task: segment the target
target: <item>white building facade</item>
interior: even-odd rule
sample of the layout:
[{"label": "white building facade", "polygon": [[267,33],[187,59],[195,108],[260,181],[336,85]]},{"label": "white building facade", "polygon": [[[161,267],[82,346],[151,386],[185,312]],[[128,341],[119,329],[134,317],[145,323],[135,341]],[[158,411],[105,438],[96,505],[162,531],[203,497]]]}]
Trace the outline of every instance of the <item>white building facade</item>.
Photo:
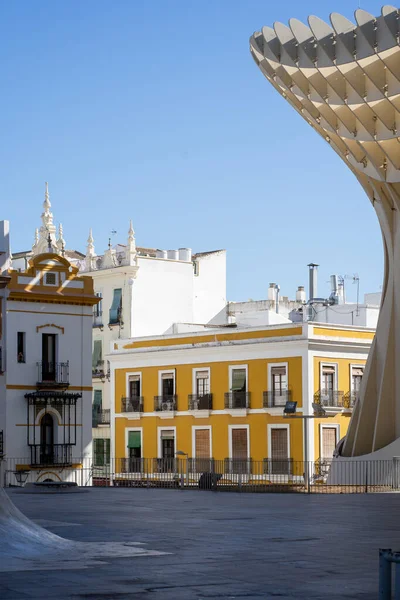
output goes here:
[{"label": "white building facade", "polygon": [[92,383],[91,379],[92,321],[93,307],[97,302],[91,278],[79,276],[78,271],[62,254],[44,225],[53,223],[50,207],[45,200],[42,218],[44,228],[36,242],[44,241],[47,232],[47,247],[39,243],[26,271],[10,270],[10,248],[7,222],[0,222],[0,282],[1,314],[0,429],[3,433],[3,451],[8,460],[9,468],[2,483],[16,484],[15,473],[24,470],[30,482],[77,479],[84,458],[92,456]]}]

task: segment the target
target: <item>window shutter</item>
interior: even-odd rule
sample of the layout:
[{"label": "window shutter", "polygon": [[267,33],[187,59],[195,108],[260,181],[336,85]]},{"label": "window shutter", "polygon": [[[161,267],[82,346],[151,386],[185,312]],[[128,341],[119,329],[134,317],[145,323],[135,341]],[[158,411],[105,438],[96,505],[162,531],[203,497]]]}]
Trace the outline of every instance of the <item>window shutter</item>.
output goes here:
[{"label": "window shutter", "polygon": [[247,452],[247,429],[231,429],[232,441],[232,459],[248,459]]},{"label": "window shutter", "polygon": [[245,391],[246,389],[246,370],[244,369],[233,369],[232,372],[232,391]]},{"label": "window shutter", "polygon": [[360,376],[362,377],[364,372],[363,368],[356,367],[352,367],[352,376]]},{"label": "window shutter", "polygon": [[167,380],[174,379],[174,373],[170,372],[172,373],[163,373],[161,376],[162,380]]},{"label": "window shutter", "polygon": [[281,375],[285,376],[286,374],[286,367],[284,366],[282,367],[272,367],[271,370],[271,374],[272,376],[277,375]]},{"label": "window shutter", "polygon": [[322,427],[322,458],[329,459],[333,457],[333,453],[336,447],[337,443],[337,429],[332,427]]},{"label": "window shutter", "polygon": [[101,410],[102,406],[102,390],[94,390],[93,408],[97,410],[97,411]]},{"label": "window shutter", "polygon": [[140,381],[140,375],[131,375],[133,376],[129,376],[129,382],[133,382]]},{"label": "window shutter", "polygon": [[288,459],[288,430],[279,428],[271,428],[271,460],[284,460]]},{"label": "window shutter", "polygon": [[128,448],[141,448],[141,433],[138,431],[130,431],[128,435]]},{"label": "window shutter", "polygon": [[93,440],[94,448],[94,462],[96,466],[104,466],[104,444],[105,440],[100,438],[97,438]]},{"label": "window shutter", "polygon": [[161,433],[161,438],[164,439],[174,439],[174,430],[162,430]]},{"label": "window shutter", "polygon": [[92,364],[93,368],[96,368],[101,361],[102,359],[102,341],[100,340],[95,340],[93,345]]},{"label": "window shutter", "polygon": [[207,371],[196,371],[196,378],[199,379],[208,379],[209,377],[209,372]]},{"label": "window shutter", "polygon": [[122,290],[123,289],[119,288],[118,289],[114,289],[113,300],[112,305],[110,309],[110,323],[117,323],[119,320],[119,314],[122,304]]},{"label": "window shutter", "polygon": [[195,432],[195,458],[210,458],[210,430],[206,429],[196,429]]},{"label": "window shutter", "polygon": [[335,372],[335,366],[323,366],[322,370],[323,374],[334,374]]}]

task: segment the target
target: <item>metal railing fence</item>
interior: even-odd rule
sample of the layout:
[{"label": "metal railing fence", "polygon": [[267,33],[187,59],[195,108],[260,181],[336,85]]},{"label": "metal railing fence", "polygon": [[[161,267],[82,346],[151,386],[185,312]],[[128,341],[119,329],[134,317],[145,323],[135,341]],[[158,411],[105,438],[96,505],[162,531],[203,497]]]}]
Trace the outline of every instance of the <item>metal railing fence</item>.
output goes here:
[{"label": "metal railing fence", "polygon": [[28,471],[27,482],[35,482],[47,477],[76,482],[79,486],[156,487],[190,489],[211,489],[215,491],[314,493],[366,493],[400,491],[400,463],[397,459],[377,461],[338,461],[323,460],[306,462],[293,460],[292,458],[275,460],[269,458],[259,461],[250,459],[176,458],[149,458],[127,457],[110,459],[109,464],[95,466],[91,457],[79,458],[73,456],[71,447],[66,451],[69,455],[47,455],[39,445],[33,449],[33,456],[20,459],[6,458],[4,486],[17,485],[16,472],[22,470]]}]

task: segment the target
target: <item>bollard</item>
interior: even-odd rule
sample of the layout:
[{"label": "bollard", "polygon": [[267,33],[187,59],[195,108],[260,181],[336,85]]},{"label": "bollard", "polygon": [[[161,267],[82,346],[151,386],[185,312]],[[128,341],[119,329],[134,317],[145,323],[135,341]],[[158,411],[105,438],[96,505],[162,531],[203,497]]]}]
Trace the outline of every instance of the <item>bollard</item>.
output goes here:
[{"label": "bollard", "polygon": [[380,549],[379,552],[379,600],[391,600],[392,595],[391,594],[392,589],[391,582],[391,563],[388,559],[388,555],[391,556],[391,549]]}]

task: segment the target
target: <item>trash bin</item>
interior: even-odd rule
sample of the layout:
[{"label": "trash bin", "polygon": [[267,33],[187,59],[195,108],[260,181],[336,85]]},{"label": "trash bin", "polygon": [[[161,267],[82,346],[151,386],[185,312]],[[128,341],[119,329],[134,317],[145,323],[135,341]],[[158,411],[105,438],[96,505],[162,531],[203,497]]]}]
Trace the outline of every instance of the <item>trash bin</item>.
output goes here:
[{"label": "trash bin", "polygon": [[208,490],[216,489],[217,483],[221,478],[223,474],[207,472],[203,472],[200,476],[198,486],[199,484],[199,489]]}]

